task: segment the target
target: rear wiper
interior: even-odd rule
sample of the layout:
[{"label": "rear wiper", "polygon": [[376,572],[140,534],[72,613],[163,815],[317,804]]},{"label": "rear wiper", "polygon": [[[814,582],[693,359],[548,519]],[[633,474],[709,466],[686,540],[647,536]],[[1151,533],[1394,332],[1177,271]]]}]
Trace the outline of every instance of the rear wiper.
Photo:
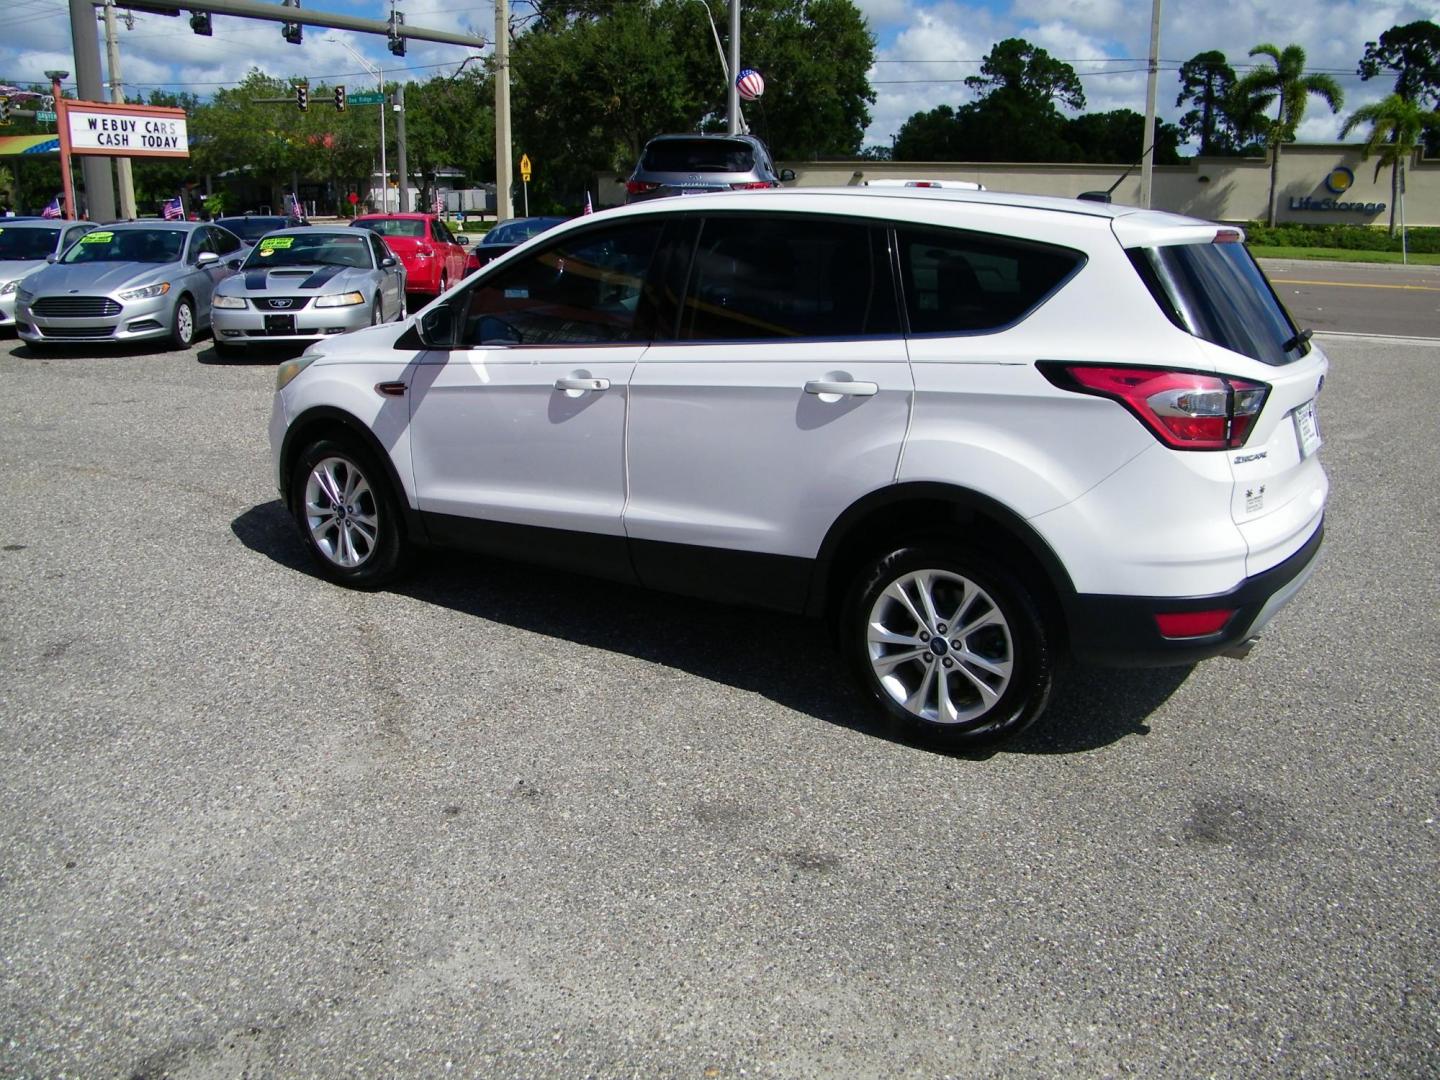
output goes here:
[{"label": "rear wiper", "polygon": [[1310,340],[1313,334],[1313,329],[1307,328],[1299,331],[1282,345],[1282,352],[1288,352],[1304,344]]}]

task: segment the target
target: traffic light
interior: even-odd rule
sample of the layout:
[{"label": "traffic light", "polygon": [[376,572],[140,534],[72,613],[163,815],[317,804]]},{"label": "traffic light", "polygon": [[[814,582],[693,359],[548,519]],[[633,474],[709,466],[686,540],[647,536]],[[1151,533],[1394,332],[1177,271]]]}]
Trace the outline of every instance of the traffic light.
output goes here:
[{"label": "traffic light", "polygon": [[207,12],[193,11],[190,17],[190,25],[193,32],[198,35],[205,36],[212,36],[212,21],[211,14]]},{"label": "traffic light", "polygon": [[391,22],[388,46],[390,53],[403,58],[406,54],[406,42],[399,32],[399,27],[403,25],[405,20],[402,12],[391,10]]},{"label": "traffic light", "polygon": [[[283,22],[282,27],[282,36],[286,42],[298,45],[302,43],[303,37],[303,29],[301,24],[292,22]],[[300,7],[300,0],[283,0],[283,7]]]},{"label": "traffic light", "polygon": [[346,88],[342,85],[334,87],[334,104],[337,111],[343,112],[346,108]]},{"label": "traffic light", "polygon": [[295,87],[296,101],[297,108],[303,112],[308,111],[308,85],[301,84]]}]

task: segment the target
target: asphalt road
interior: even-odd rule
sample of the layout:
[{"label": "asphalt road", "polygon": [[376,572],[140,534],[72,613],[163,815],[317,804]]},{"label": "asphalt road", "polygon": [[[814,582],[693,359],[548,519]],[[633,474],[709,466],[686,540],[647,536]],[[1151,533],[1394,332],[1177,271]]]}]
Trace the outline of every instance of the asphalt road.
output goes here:
[{"label": "asphalt road", "polygon": [[1402,336],[1440,340],[1440,266],[1339,263],[1269,259],[1260,261],[1275,288],[1301,326],[1321,331]]},{"label": "asphalt road", "polygon": [[4,393],[0,479],[0,1074],[11,1077],[596,1076],[1433,1076],[1440,1072],[1440,823],[1440,573],[1435,401],[1440,399],[1440,347],[1335,337],[1321,413],[1333,490],[1324,565],[1248,659],[1159,672],[1070,672],[1043,724],[993,755],[948,757],[895,742],[870,726],[816,628],[795,619],[710,606],[518,567],[436,558],[394,591],[350,593],[315,579],[273,492],[264,434],[274,363],[214,365],[210,352],[36,356],[0,341]]}]

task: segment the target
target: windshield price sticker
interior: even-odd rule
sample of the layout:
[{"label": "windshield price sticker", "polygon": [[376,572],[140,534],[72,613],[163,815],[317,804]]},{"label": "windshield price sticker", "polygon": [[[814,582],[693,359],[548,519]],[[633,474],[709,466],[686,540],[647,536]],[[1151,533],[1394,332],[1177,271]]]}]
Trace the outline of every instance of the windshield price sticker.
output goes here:
[{"label": "windshield price sticker", "polygon": [[262,256],[267,255],[278,249],[288,249],[292,246],[294,237],[267,237],[260,240],[260,253]]},{"label": "windshield price sticker", "polygon": [[115,233],[107,231],[93,231],[81,237],[79,242],[83,244],[88,244],[109,243],[113,238]]}]

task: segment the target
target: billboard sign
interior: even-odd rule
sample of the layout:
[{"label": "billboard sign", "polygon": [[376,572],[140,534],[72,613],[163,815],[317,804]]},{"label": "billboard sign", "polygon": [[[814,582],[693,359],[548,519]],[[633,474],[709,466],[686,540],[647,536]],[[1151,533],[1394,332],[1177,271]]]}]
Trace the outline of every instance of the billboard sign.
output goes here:
[{"label": "billboard sign", "polygon": [[62,130],[68,137],[68,151],[73,154],[136,157],[189,157],[189,144],[186,115],[183,109],[136,105],[78,101],[65,101],[58,104],[63,115]]}]

